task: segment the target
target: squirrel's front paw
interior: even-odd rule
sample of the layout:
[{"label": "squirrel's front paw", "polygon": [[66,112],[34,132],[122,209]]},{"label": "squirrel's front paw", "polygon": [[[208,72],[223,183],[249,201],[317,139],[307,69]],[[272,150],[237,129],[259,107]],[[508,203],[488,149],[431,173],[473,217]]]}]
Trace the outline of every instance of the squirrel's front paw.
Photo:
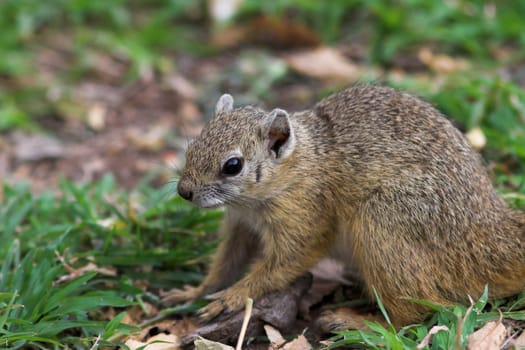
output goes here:
[{"label": "squirrel's front paw", "polygon": [[204,293],[204,289],[202,286],[194,287],[186,285],[183,289],[174,289],[168,292],[162,297],[161,302],[164,305],[173,305],[179,303],[191,301],[195,300],[201,297]]},{"label": "squirrel's front paw", "polygon": [[240,310],[245,305],[246,297],[243,297],[244,293],[240,293],[231,288],[224,291],[219,292],[209,296],[210,297],[215,300],[210,303],[206,306],[198,310],[197,314],[201,322],[204,323],[208,322],[221,314],[226,314]]}]

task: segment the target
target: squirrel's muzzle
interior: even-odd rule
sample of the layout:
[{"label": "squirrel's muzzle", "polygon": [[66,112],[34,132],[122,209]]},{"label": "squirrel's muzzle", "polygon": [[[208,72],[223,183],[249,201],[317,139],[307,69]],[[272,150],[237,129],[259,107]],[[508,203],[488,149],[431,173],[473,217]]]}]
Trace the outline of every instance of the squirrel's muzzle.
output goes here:
[{"label": "squirrel's muzzle", "polygon": [[191,187],[188,183],[180,180],[177,186],[177,191],[180,196],[185,199],[189,201],[191,201],[193,197],[193,192]]}]

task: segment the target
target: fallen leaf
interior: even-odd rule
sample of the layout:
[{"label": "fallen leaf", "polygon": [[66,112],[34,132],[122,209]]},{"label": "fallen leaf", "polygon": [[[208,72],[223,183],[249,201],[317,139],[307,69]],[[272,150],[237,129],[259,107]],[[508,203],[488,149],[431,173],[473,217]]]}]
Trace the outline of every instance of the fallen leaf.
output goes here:
[{"label": "fallen leaf", "polygon": [[200,350],[233,350],[235,349],[231,346],[227,345],[217,342],[205,339],[205,338],[199,336],[194,342],[195,349]]},{"label": "fallen leaf", "polygon": [[[179,347],[181,344],[180,338],[193,331],[196,327],[190,318],[184,317],[183,319],[177,320],[168,319],[159,321],[141,329],[139,333],[131,335],[128,340],[132,340],[144,344],[150,343],[157,338],[154,338],[160,334],[168,334],[176,337],[177,341],[176,343]],[[122,321],[122,323],[134,325],[138,325],[144,322],[145,316],[139,307],[130,309],[132,311],[127,311]],[[157,310],[153,307],[149,307],[155,315]]]},{"label": "fallen leaf", "polygon": [[208,12],[212,20],[217,23],[222,23],[226,22],[232,18],[237,13],[240,8],[242,4],[242,0],[208,0]]},{"label": "fallen leaf", "polygon": [[304,335],[301,335],[289,342],[282,347],[282,349],[287,350],[308,350],[312,349],[312,347],[309,343]]},{"label": "fallen leaf", "polygon": [[503,343],[507,334],[507,330],[501,321],[490,321],[481,328],[475,332],[468,336],[467,350],[499,350]]},{"label": "fallen leaf", "polygon": [[182,101],[179,108],[178,109],[177,114],[182,120],[185,124],[188,123],[195,122],[197,123],[201,121],[201,113],[198,107],[194,102],[190,101]]},{"label": "fallen leaf", "polygon": [[198,94],[195,86],[189,80],[182,76],[178,74],[174,74],[167,77],[164,83],[171,89],[186,99],[192,100],[196,99]]},{"label": "fallen leaf", "polygon": [[125,343],[129,348],[131,350],[136,350],[140,349],[149,350],[176,350],[180,349],[180,340],[176,335],[170,334],[161,333],[152,337],[146,342],[141,342],[134,339],[128,339]]},{"label": "fallen leaf", "polygon": [[331,346],[334,342],[329,340],[323,340],[318,342],[320,343],[319,344],[323,345],[327,347]]},{"label": "fallen leaf", "polygon": [[348,83],[357,81],[360,76],[360,69],[340,52],[338,49],[330,47],[321,47],[316,49],[297,52],[286,56],[285,59],[290,67],[297,72],[304,75],[320,79],[334,81],[342,83]]},{"label": "fallen leaf", "polygon": [[[246,333],[247,337],[258,335],[262,332],[264,324],[270,324],[278,329],[285,330],[292,326],[296,319],[298,311],[298,305],[300,300],[311,284],[311,275],[308,274],[298,279],[289,287],[284,290],[267,295],[254,302],[252,315]],[[197,329],[193,332],[182,338],[182,346],[192,344],[199,336],[223,343],[233,344],[237,342],[239,335],[239,331],[245,317],[243,309],[237,312],[219,317],[215,321]]]},{"label": "fallen leaf", "polygon": [[107,107],[100,103],[96,103],[87,111],[87,117],[86,121],[89,127],[96,131],[100,131],[105,127],[106,123]]},{"label": "fallen leaf", "polygon": [[453,58],[446,55],[435,54],[427,47],[423,47],[418,53],[418,57],[421,62],[431,69],[439,73],[449,73],[468,68],[468,63],[463,59]]},{"label": "fallen leaf", "polygon": [[423,349],[425,346],[429,345],[430,341],[436,333],[440,332],[441,331],[449,331],[449,328],[445,326],[434,326],[418,345],[417,348],[419,350]]},{"label": "fallen leaf", "polygon": [[153,151],[157,151],[161,149],[165,144],[165,138],[170,129],[160,123],[151,127],[147,130],[143,130],[139,128],[131,128],[127,130],[127,138],[132,144],[132,145],[141,150]]},{"label": "fallen leaf", "polygon": [[[121,322],[121,323],[131,325],[137,325],[141,323],[145,318],[157,313],[159,311],[151,304],[144,301],[143,307],[137,305],[126,309],[126,312]],[[166,329],[174,322],[170,321],[168,325],[161,328],[158,324],[154,324],[157,328]],[[175,333],[173,332],[167,332],[170,333]]]},{"label": "fallen leaf", "polygon": [[466,132],[465,136],[470,145],[477,151],[479,151],[483,149],[486,145],[487,140],[483,132],[480,127],[476,127]]},{"label": "fallen leaf", "polygon": [[14,147],[13,152],[18,161],[35,161],[45,159],[51,159],[62,158],[67,154],[64,145],[57,139],[48,135],[38,134],[28,134],[16,132],[13,135]]},{"label": "fallen leaf", "polygon": [[525,332],[522,332],[520,336],[518,337],[512,342],[516,350],[520,350],[525,349]]},{"label": "fallen leaf", "polygon": [[270,325],[264,325],[264,329],[267,336],[271,344],[269,349],[273,349],[280,348],[284,343],[285,345],[286,341],[278,330]]},{"label": "fallen leaf", "polygon": [[123,221],[116,217],[110,217],[103,219],[99,219],[96,223],[101,226],[108,229],[123,229],[127,227],[127,223]]},{"label": "fallen leaf", "polygon": [[117,272],[115,268],[100,268],[95,264],[91,262],[84,266],[76,269],[71,266],[65,262],[65,258],[55,251],[55,253],[58,259],[62,264],[64,268],[68,271],[68,274],[60,277],[54,282],[54,286],[77,278],[88,272],[94,271],[103,275],[110,276],[116,276]]},{"label": "fallen leaf", "polygon": [[344,265],[332,259],[322,259],[315,267],[309,270],[313,276],[312,286],[304,297],[300,300],[300,313],[303,318],[309,319],[309,310],[311,306],[318,303],[327,295],[331,294],[339,285],[344,284],[348,285],[352,284],[344,278]]},{"label": "fallen leaf", "polygon": [[292,21],[285,17],[265,16],[258,16],[250,22],[248,33],[248,38],[250,42],[263,45],[267,45],[276,48],[288,49],[293,48],[318,46],[321,41],[314,31],[306,25]]},{"label": "fallen leaf", "polygon": [[287,49],[305,47],[315,47],[319,45],[320,40],[316,33],[308,27],[300,23],[293,22],[285,17],[278,17],[262,15],[257,17],[249,19],[243,23],[237,24],[215,32],[210,40],[214,45],[223,48],[230,48],[239,46],[245,43],[262,45],[277,48]]},{"label": "fallen leaf", "polygon": [[130,350],[135,350],[145,346],[146,345],[147,345],[146,343],[142,342],[132,339],[128,339],[125,343],[126,347],[127,345]]}]

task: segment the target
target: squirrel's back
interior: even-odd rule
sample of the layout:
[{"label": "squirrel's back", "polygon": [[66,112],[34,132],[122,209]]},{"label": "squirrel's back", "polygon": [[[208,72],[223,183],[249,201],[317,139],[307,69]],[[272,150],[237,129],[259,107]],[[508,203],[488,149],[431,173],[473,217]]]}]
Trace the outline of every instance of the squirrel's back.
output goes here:
[{"label": "squirrel's back", "polygon": [[334,148],[347,176],[355,181],[361,182],[365,189],[372,190],[387,186],[406,186],[407,192],[412,187],[421,186],[423,191],[442,191],[443,199],[459,196],[458,191],[464,192],[469,196],[474,195],[484,197],[491,206],[506,206],[496,194],[481,158],[470,146],[458,129],[438,111],[429,104],[409,94],[403,93],[387,87],[365,85],[350,88],[321,100],[314,108],[314,113],[328,124]]}]

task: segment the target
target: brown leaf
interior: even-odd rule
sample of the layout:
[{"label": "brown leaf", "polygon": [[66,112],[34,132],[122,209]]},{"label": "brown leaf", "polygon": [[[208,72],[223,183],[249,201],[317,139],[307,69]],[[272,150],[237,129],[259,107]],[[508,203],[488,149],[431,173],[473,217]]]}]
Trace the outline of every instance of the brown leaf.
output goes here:
[{"label": "brown leaf", "polygon": [[[131,325],[137,325],[141,323],[147,316],[158,313],[158,310],[152,304],[145,302],[144,307],[136,306],[131,307],[126,309],[126,312],[121,322],[121,323]],[[144,309],[148,310],[146,315]],[[159,328],[158,325],[154,325]],[[138,338],[141,339],[143,338]]]},{"label": "brown leaf", "polygon": [[63,158],[66,154],[65,146],[57,139],[50,136],[39,134],[27,134],[16,132],[13,134],[14,148],[14,156],[20,161],[35,161],[45,159]]},{"label": "brown leaf", "polygon": [[420,61],[431,69],[439,73],[449,73],[468,68],[468,64],[466,60],[450,57],[445,55],[435,54],[427,47],[423,47],[419,52],[418,57]]},{"label": "brown leaf", "polygon": [[144,130],[138,127],[132,128],[127,129],[127,140],[131,142],[134,147],[141,150],[153,151],[157,151],[164,147],[166,141],[165,138],[169,130],[165,125],[161,124],[151,126],[148,130]]},{"label": "brown leaf", "polygon": [[513,341],[513,344],[516,350],[520,350],[525,349],[525,332],[522,332],[520,336]]},{"label": "brown leaf", "polygon": [[201,117],[202,115],[198,107],[195,102],[189,101],[182,101],[179,108],[176,114],[183,120],[184,124],[191,123],[196,123],[200,122],[202,118]]},{"label": "brown leaf", "polygon": [[331,259],[322,259],[315,267],[310,270],[313,276],[312,286],[304,297],[300,300],[300,313],[303,318],[309,319],[309,310],[311,306],[321,301],[325,296],[330,294],[341,284],[351,284],[343,276],[344,268],[343,264]]},{"label": "brown leaf", "polygon": [[270,325],[264,325],[264,329],[267,336],[271,344],[269,349],[277,349],[281,347],[282,345],[286,343],[286,341],[278,330]]},{"label": "brown leaf", "polygon": [[176,350],[180,349],[180,341],[178,337],[173,334],[169,334],[161,333],[157,335],[152,337],[146,342],[141,342],[134,339],[128,339],[125,343],[129,348],[131,350],[135,350],[143,347],[144,350]]},{"label": "brown leaf", "polygon": [[76,269],[72,267],[66,263],[64,258],[57,252],[55,252],[56,256],[63,265],[66,270],[69,271],[67,275],[62,276],[54,282],[54,286],[77,278],[88,272],[94,271],[101,274],[109,276],[117,276],[116,268],[100,268],[95,264],[91,262],[84,266]]},{"label": "brown leaf", "polygon": [[197,89],[194,84],[187,79],[181,75],[177,74],[173,74],[165,78],[165,84],[171,89],[186,99],[192,100],[196,99],[198,94]]},{"label": "brown leaf", "polygon": [[256,44],[285,49],[305,47],[313,47],[319,45],[320,40],[316,34],[309,28],[302,24],[293,22],[283,17],[280,18],[271,16],[262,15],[251,19],[246,22],[232,26],[215,33],[211,39],[213,44],[222,48],[230,48],[239,46],[246,43]]},{"label": "brown leaf", "polygon": [[466,138],[469,143],[475,150],[480,151],[485,147],[486,143],[487,142],[486,137],[480,127],[475,127],[467,132],[465,135]]},{"label": "brown leaf", "polygon": [[217,23],[222,23],[226,22],[232,18],[236,14],[240,8],[243,0],[207,0],[208,8],[208,12],[212,20]]},{"label": "brown leaf", "polygon": [[96,131],[100,131],[104,128],[106,124],[106,120],[107,110],[106,106],[100,103],[96,103],[90,107],[87,113],[87,119],[86,121],[89,127]]},{"label": "brown leaf", "polygon": [[282,349],[287,350],[308,350],[312,349],[312,347],[309,343],[304,335],[301,335],[296,338],[290,342],[284,345]]},{"label": "brown leaf", "polygon": [[499,350],[503,343],[507,334],[507,330],[501,321],[490,321],[481,328],[475,332],[468,336],[467,350]]},{"label": "brown leaf", "polygon": [[418,343],[417,350],[418,350],[422,349],[430,343],[430,341],[434,335],[440,331],[449,331],[449,328],[445,326],[434,326],[419,344]]},{"label": "brown leaf", "polygon": [[[305,275],[294,282],[291,286],[284,290],[270,294],[256,301],[253,306],[253,310],[246,334],[248,337],[260,334],[264,324],[270,324],[280,329],[285,329],[293,324],[296,319],[298,311],[298,304],[302,296],[310,286],[311,282],[311,275]],[[219,317],[215,322],[206,325],[183,337],[182,342],[183,346],[190,344],[199,336],[223,343],[233,344],[236,343],[244,316],[244,309],[232,314]]]},{"label": "brown leaf", "polygon": [[306,75],[315,78],[343,83],[348,83],[357,81],[360,76],[360,69],[340,52],[338,49],[330,47],[322,47],[311,50],[301,51],[287,56],[285,58],[289,66],[298,73]]},{"label": "brown leaf", "polygon": [[213,341],[209,340],[199,336],[196,340],[195,338],[194,345],[196,350],[234,350],[234,348],[228,345]]}]

